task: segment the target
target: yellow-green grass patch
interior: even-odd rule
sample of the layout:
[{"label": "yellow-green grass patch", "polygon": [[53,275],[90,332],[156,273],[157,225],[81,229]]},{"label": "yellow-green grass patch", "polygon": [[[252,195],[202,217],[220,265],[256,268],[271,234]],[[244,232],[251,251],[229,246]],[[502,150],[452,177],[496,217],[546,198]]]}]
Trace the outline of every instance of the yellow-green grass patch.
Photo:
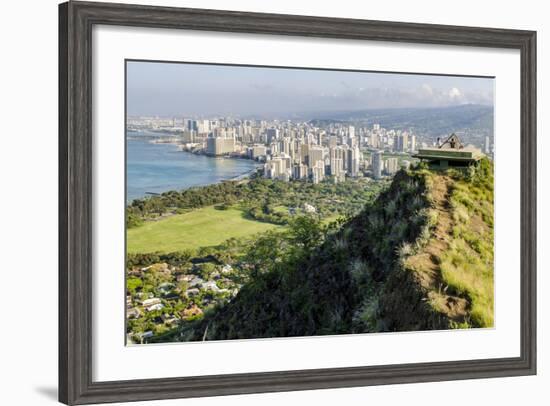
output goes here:
[{"label": "yellow-green grass patch", "polygon": [[269,230],[283,228],[280,226],[247,218],[242,210],[232,207],[225,210],[220,210],[211,206],[172,216],[156,221],[147,221],[143,225],[127,230],[127,252],[132,253],[173,252],[204,247],[216,246],[231,238],[242,238]]}]

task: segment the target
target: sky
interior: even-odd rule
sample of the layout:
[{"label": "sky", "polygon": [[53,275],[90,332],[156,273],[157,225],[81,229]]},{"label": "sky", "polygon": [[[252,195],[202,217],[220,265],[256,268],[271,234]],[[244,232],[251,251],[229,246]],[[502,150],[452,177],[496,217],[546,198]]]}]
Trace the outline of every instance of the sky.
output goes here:
[{"label": "sky", "polygon": [[295,114],[303,114],[327,111],[349,111],[380,108],[429,107],[440,107],[467,104],[493,105],[494,79],[450,76],[409,74],[393,74],[374,72],[353,72],[326,70],[291,69],[179,63],[127,61],[127,112],[129,116],[146,115],[195,117],[206,117],[219,115],[246,116],[273,116]]}]

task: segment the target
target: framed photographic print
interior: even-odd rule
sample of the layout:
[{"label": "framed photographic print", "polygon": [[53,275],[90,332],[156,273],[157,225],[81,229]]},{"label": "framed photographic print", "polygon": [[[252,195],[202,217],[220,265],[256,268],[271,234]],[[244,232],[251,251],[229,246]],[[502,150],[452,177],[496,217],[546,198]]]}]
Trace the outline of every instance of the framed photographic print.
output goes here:
[{"label": "framed photographic print", "polygon": [[535,288],[536,206],[536,32],[526,31],[68,1],[59,7],[60,296],[59,367],[60,402],[71,404],[160,399],[536,374]]}]

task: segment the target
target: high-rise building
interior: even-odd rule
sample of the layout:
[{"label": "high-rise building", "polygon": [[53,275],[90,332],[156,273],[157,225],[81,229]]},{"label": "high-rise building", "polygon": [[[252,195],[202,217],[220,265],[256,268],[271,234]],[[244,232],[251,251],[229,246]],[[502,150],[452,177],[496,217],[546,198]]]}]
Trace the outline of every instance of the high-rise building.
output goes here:
[{"label": "high-rise building", "polygon": [[399,162],[397,158],[393,157],[391,158],[387,158],[384,162],[384,173],[388,175],[392,175],[396,173],[398,171],[399,167]]},{"label": "high-rise building", "polygon": [[184,143],[193,143],[194,141],[194,134],[195,132],[191,130],[184,130],[183,132],[182,139]]},{"label": "high-rise building", "polygon": [[376,179],[380,179],[382,175],[382,164],[383,166],[382,157],[382,151],[374,151],[372,154],[372,168],[373,178]]},{"label": "high-rise building", "polygon": [[307,165],[311,167],[317,162],[319,161],[323,161],[324,163],[324,148],[316,146],[310,146],[307,161]]},{"label": "high-rise building", "polygon": [[355,147],[350,149],[347,154],[348,159],[348,163],[347,167],[349,175],[352,177],[356,177],[359,175],[360,159],[360,151],[359,149],[356,145]]},{"label": "high-rise building", "polygon": [[406,152],[408,149],[408,134],[405,132],[398,134],[394,137],[394,150],[398,152]]},{"label": "high-rise building", "polygon": [[380,148],[380,137],[378,133],[377,132],[373,132],[370,137],[370,139],[369,146],[372,148]]},{"label": "high-rise building", "polygon": [[319,132],[315,134],[316,144],[320,146],[322,145],[322,140],[323,136],[321,132]]},{"label": "high-rise building", "polygon": [[410,147],[409,149],[412,153],[412,151],[416,151],[416,135],[412,134],[411,133],[410,142]]},{"label": "high-rise building", "polygon": [[252,159],[264,159],[267,154],[267,147],[264,145],[254,145],[252,148]]},{"label": "high-rise building", "polygon": [[285,153],[281,153],[279,157],[283,161],[283,165],[285,172],[291,172],[292,165],[291,156]]},{"label": "high-rise building", "polygon": [[279,144],[276,142],[272,142],[274,143],[269,144],[269,150],[272,155],[276,155],[277,154],[280,152],[279,148]]},{"label": "high-rise building", "polygon": [[279,136],[279,130],[275,128],[269,128],[267,129],[266,130],[266,139],[268,144],[270,144],[278,140]]},{"label": "high-rise building", "polygon": [[295,164],[293,167],[293,179],[300,180],[307,179],[308,169],[309,168],[305,165],[300,163],[301,164]]},{"label": "high-rise building", "polygon": [[347,145],[352,148],[359,145],[359,141],[358,137],[352,136],[354,137],[348,137],[347,141]]},{"label": "high-rise building", "polygon": [[288,152],[292,160],[292,162],[295,162],[296,158],[296,144],[289,136],[289,150]]},{"label": "high-rise building", "polygon": [[301,145],[300,143],[300,159],[301,163],[308,165],[309,159],[309,145],[307,144],[302,143]]},{"label": "high-rise building", "polygon": [[323,162],[321,161],[317,161],[315,165],[311,168],[312,176],[312,180],[314,184],[317,184],[323,181],[325,173],[325,167]]},{"label": "high-rise building", "polygon": [[213,137],[209,137],[205,140],[207,141],[206,152],[208,155],[217,156],[228,154],[234,152],[235,148],[235,140],[233,137],[229,138]]},{"label": "high-rise building", "polygon": [[285,164],[284,160],[280,157],[275,157],[268,161],[264,165],[264,177],[271,179],[279,179],[283,180],[286,172],[285,168]]},{"label": "high-rise building", "polygon": [[199,120],[197,123],[198,129],[196,130],[200,133],[208,134],[210,131],[210,121],[208,120]]},{"label": "high-rise building", "polygon": [[401,148],[400,152],[407,152],[409,149],[409,144],[408,139],[409,141],[409,135],[407,132],[403,132],[402,135],[401,140]]},{"label": "high-rise building", "polygon": [[330,168],[330,174],[338,180],[344,180],[345,176],[344,164],[345,150],[341,147],[330,148],[329,154]]},{"label": "high-rise building", "polygon": [[289,154],[290,152],[290,139],[285,137],[279,141],[279,150],[280,152]]},{"label": "high-rise building", "polygon": [[490,140],[489,136],[486,136],[485,139],[485,146],[484,150],[485,154],[490,154]]},{"label": "high-rise building", "polygon": [[198,122],[195,120],[188,120],[187,123],[188,130],[193,131],[198,131]]}]

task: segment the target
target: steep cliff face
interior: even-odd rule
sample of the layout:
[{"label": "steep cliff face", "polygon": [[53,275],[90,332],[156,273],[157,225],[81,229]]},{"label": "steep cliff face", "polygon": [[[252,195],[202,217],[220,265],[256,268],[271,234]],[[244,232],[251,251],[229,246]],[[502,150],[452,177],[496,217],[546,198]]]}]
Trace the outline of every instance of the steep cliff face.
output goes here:
[{"label": "steep cliff face", "polygon": [[492,166],[488,161],[480,164],[476,170],[437,172],[419,168],[409,171],[399,171],[388,189],[358,215],[327,235],[324,242],[306,255],[288,258],[254,277],[231,302],[210,312],[200,321],[183,327],[180,336],[182,340],[204,340],[315,335],[441,329],[492,325]]}]

